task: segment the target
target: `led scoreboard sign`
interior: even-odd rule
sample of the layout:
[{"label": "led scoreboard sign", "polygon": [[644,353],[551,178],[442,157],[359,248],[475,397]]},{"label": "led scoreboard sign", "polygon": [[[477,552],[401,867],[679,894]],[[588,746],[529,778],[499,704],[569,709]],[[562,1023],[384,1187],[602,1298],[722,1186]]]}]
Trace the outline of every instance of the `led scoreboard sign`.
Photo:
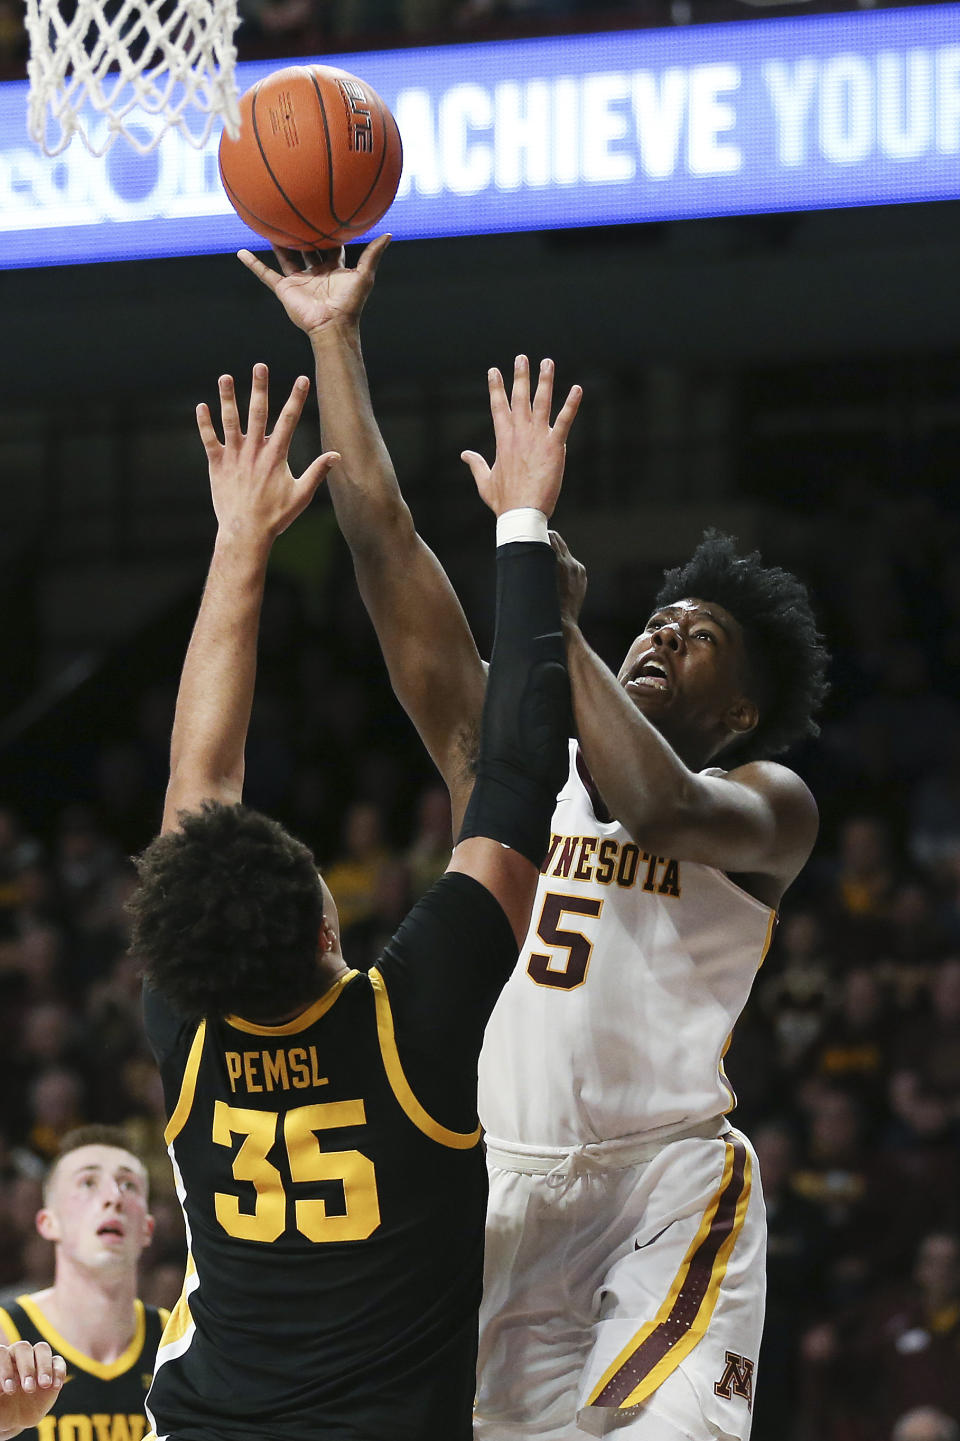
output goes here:
[{"label": "led scoreboard sign", "polygon": [[[399,239],[960,198],[960,3],[907,9],[316,57],[365,77],[394,111],[404,142],[404,169],[398,196],[382,225]],[[172,131],[145,157],[120,142],[101,160],[90,155],[77,137],[58,158],[45,158],[26,137],[27,83],[0,84],[0,264],[9,267],[225,251],[258,242],[231,210],[219,183],[216,133],[199,153]],[[240,65],[240,89],[288,62]]]}]

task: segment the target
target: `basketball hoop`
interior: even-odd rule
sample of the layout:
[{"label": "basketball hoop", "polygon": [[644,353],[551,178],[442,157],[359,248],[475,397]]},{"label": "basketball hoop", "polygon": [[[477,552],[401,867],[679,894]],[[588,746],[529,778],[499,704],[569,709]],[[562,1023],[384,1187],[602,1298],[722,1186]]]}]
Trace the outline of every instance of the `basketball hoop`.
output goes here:
[{"label": "basketball hoop", "polygon": [[[61,153],[77,133],[93,155],[102,156],[121,135],[142,155],[155,148],[166,131],[175,127],[197,150],[205,146],[219,117],[232,139],[239,129],[233,36],[238,23],[237,0],[26,0],[26,22],[30,45],[28,72],[30,84],[28,124],[31,137],[49,157]],[[205,118],[197,130],[188,123],[193,113]],[[151,124],[137,126],[138,115],[151,117]]]}]

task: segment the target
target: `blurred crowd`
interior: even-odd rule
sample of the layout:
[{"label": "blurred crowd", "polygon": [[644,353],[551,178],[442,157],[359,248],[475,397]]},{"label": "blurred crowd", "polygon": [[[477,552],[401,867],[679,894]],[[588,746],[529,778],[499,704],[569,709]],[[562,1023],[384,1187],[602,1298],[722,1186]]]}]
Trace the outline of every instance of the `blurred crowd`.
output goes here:
[{"label": "blurred crowd", "polygon": [[[960,519],[931,491],[867,496],[855,483],[839,488],[807,570],[835,661],[834,690],[821,738],[794,758],[820,801],[824,824],[819,849],[784,905],[781,924],[725,1064],[739,1099],[737,1120],[757,1142],[770,1223],[768,1318],[756,1402],[755,1441],[892,1441],[949,1441],[960,1409],[960,673]],[[76,764],[75,799],[32,835],[12,803],[0,808],[0,1089],[5,1098],[0,1136],[0,1290],[39,1288],[49,1281],[50,1253],[33,1229],[43,1168],[63,1132],[88,1119],[119,1123],[150,1156],[158,1228],[142,1283],[145,1299],[169,1305],[179,1292],[184,1242],[162,1140],[162,1093],[140,1029],[137,960],[126,953],[124,901],[134,880],[129,856],[150,838],[159,817],[175,681],[150,684],[129,711],[128,734],[117,734]],[[264,615],[259,686],[248,754],[247,799],[284,820],[313,847],[340,906],[345,954],[353,965],[369,966],[413,900],[444,869],[451,842],[447,799],[391,694],[343,553],[314,581],[282,568],[272,575]],[[636,598],[651,591],[653,573],[628,567],[598,581],[585,626],[615,663],[641,621]]]},{"label": "blurred crowd", "polygon": [[[238,0],[240,23],[235,39],[240,60],[263,59],[429,44],[611,28],[661,27],[751,18],[757,15],[757,0]],[[22,0],[0,0],[0,79],[21,77],[25,72],[28,49]],[[802,3],[805,13],[874,7],[876,0],[789,0],[778,7],[764,2],[766,13],[790,14]],[[108,19],[119,9],[121,0],[97,0]],[[64,16],[74,12],[78,0],[58,0]],[[161,0],[160,8],[173,10],[179,0]],[[895,0],[878,0],[884,6]]]},{"label": "blurred crowd", "polygon": [[[440,43],[564,29],[587,30],[598,24],[648,25],[672,23],[671,0],[238,0],[240,24],[235,37],[240,60],[342,52],[354,49],[390,48],[407,44]],[[0,80],[25,74],[28,47],[22,0],[0,0]],[[100,7],[109,17],[112,0],[106,0]],[[60,0],[65,12],[77,0]],[[172,9],[177,0],[164,0]]]}]

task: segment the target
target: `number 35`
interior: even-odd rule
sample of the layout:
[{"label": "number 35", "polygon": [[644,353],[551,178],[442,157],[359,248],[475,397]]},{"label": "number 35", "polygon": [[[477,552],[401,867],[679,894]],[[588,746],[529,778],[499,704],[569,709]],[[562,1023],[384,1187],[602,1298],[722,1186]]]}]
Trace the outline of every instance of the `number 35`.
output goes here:
[{"label": "number 35", "polygon": [[[312,1242],[324,1243],[367,1239],[381,1222],[374,1164],[359,1151],[322,1151],[316,1131],[365,1124],[364,1102],[359,1099],[303,1106],[283,1113],[283,1134],[292,1180],[296,1183],[332,1180],[342,1183],[346,1214],[328,1215],[324,1199],[294,1199],[294,1221],[298,1230]],[[236,1180],[252,1183],[256,1196],[253,1213],[240,1210],[240,1198],[230,1193],[215,1192],[215,1214],[222,1228],[233,1238],[272,1243],[286,1230],[288,1201],[280,1171],[266,1159],[277,1138],[278,1113],[232,1107],[219,1100],[215,1103],[212,1139],[216,1144],[232,1148],[234,1135],[245,1137],[231,1167]]]}]

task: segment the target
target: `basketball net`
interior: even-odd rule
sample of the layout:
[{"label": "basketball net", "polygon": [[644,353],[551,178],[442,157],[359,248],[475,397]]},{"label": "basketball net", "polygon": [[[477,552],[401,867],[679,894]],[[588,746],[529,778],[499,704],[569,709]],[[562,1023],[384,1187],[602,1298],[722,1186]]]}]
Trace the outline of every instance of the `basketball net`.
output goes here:
[{"label": "basketball net", "polygon": [[[102,156],[121,135],[142,155],[155,148],[168,129],[177,128],[193,147],[204,147],[219,117],[232,139],[239,129],[233,36],[238,25],[237,0],[26,0],[26,22],[30,44],[28,125],[30,136],[50,157],[59,154],[77,133],[92,154]],[[188,120],[198,113],[205,119],[196,130]]]}]

